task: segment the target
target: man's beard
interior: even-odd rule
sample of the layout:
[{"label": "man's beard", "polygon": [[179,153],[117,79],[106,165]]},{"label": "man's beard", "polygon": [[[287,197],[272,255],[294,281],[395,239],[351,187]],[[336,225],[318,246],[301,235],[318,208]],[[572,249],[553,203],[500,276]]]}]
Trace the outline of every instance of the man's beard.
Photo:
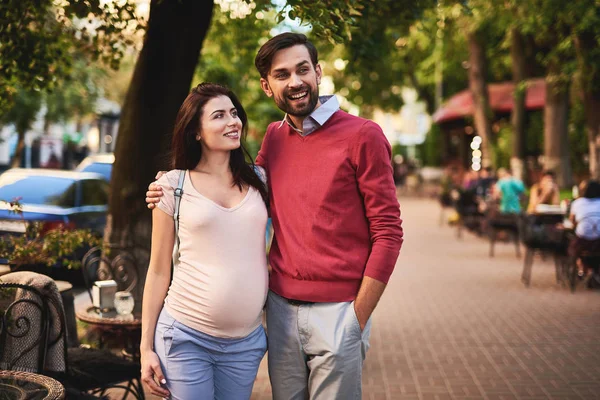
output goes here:
[{"label": "man's beard", "polygon": [[[297,117],[305,117],[311,114],[314,110],[317,104],[319,99],[319,95],[318,88],[313,89],[312,87],[308,86],[300,90],[288,91],[281,97],[275,97],[275,102],[278,107],[283,111],[288,114]],[[291,100],[287,96],[295,94],[307,90],[308,90],[309,101],[303,106],[298,107],[290,104]]]}]

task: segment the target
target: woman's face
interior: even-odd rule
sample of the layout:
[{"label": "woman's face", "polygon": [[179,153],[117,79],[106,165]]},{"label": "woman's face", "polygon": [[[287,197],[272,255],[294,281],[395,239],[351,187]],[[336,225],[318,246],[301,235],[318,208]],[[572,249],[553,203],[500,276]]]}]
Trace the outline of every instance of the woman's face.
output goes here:
[{"label": "woman's face", "polygon": [[550,175],[544,175],[541,180],[541,185],[544,186],[551,186],[554,184],[554,180],[552,176]]},{"label": "woman's face", "polygon": [[226,96],[218,96],[208,101],[204,107],[201,118],[201,130],[197,136],[197,140],[201,140],[202,147],[210,151],[230,151],[240,147],[240,139],[242,131],[242,123],[234,106],[230,98]]}]

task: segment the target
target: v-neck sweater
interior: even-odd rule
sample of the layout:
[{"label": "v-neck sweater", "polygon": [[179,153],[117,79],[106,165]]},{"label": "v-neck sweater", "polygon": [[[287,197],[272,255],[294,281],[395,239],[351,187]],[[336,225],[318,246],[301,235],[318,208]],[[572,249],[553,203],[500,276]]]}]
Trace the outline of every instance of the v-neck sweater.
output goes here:
[{"label": "v-neck sweater", "polygon": [[338,110],[324,124],[308,136],[301,136],[288,125],[277,122],[269,124],[256,164],[265,167],[270,196],[271,215],[275,234],[269,255],[271,269],[269,289],[288,299],[316,302],[350,301],[355,298],[364,275],[387,284],[396,263],[403,239],[399,204],[396,197],[391,161],[391,147],[379,126],[373,122]]}]

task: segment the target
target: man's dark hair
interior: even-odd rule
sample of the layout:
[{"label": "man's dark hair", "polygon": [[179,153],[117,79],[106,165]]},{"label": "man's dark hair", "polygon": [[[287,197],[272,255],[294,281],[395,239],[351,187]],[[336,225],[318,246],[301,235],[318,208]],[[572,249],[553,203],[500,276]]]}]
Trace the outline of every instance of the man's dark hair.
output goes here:
[{"label": "man's dark hair", "polygon": [[278,51],[292,47],[296,45],[303,45],[307,48],[314,68],[318,62],[318,53],[315,47],[304,34],[286,32],[273,37],[264,44],[259,50],[255,59],[255,65],[261,77],[266,79],[271,67],[272,61],[274,56]]},{"label": "man's dark hair", "polygon": [[594,180],[590,180],[587,184],[583,197],[588,198],[600,198],[600,184],[598,181]]}]

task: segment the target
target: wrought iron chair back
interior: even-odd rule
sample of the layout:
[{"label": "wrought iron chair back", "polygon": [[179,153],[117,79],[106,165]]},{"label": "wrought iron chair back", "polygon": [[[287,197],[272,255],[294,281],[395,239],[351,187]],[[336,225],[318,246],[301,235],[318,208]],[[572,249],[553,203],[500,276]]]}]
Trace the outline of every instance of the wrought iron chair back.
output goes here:
[{"label": "wrought iron chair back", "polygon": [[[46,359],[49,349],[61,340],[66,342],[64,314],[62,305],[56,304],[47,296],[32,286],[10,282],[0,282],[0,368],[26,370],[32,372],[42,373],[46,371]],[[64,361],[66,366],[66,343],[63,343]],[[59,321],[54,321],[52,311],[56,311]],[[59,323],[58,329],[52,329],[54,323]],[[32,363],[35,367],[31,368]]]},{"label": "wrought iron chair back", "polygon": [[84,256],[82,260],[82,270],[85,283],[91,300],[92,296],[91,288],[95,280],[115,280],[119,291],[129,291],[135,295],[141,290],[138,286],[140,277],[143,273],[139,256],[135,256],[142,249],[105,244],[103,247],[97,246],[90,249]]}]

